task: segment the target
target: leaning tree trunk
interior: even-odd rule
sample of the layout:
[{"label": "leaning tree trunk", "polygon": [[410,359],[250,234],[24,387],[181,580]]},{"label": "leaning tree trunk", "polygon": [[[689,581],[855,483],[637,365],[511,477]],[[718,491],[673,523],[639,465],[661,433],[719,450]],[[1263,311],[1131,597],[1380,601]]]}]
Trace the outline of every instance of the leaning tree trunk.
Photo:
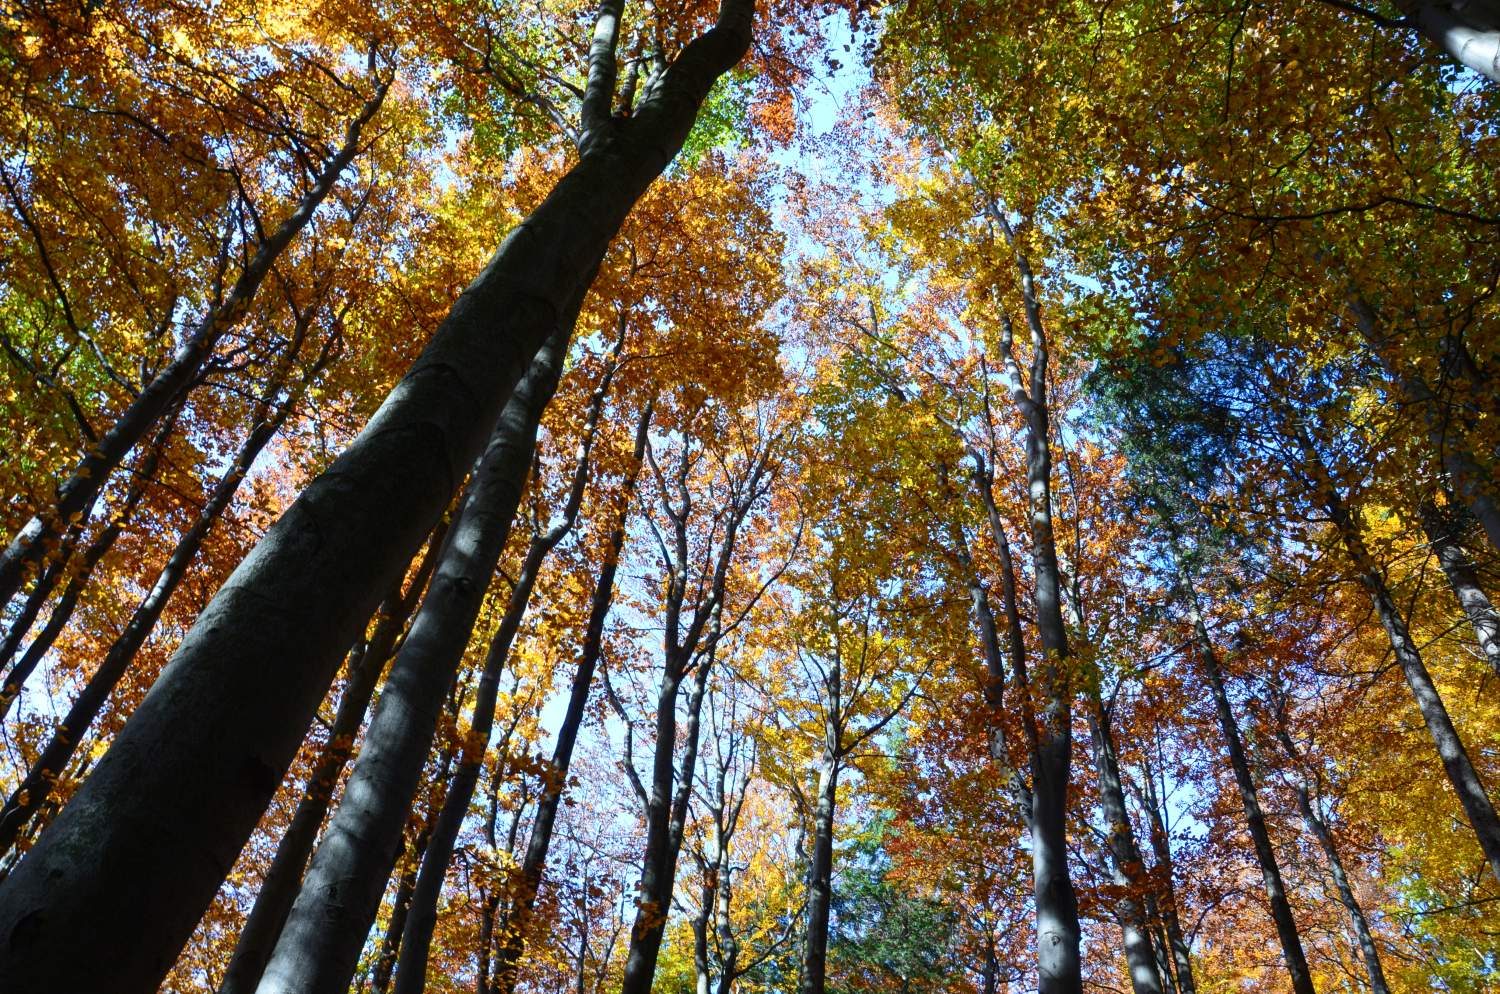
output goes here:
[{"label": "leaning tree trunk", "polygon": [[266,388],[253,413],[251,431],[187,531],[180,538],[145,599],[136,608],[121,633],[71,705],[67,713],[21,783],[0,811],[0,853],[14,845],[24,826],[49,797],[56,778],[72,758],[87,731],[145,643],[178,586],[186,576],[206,537],[232,501],[265,445],[276,435],[297,403],[331,356],[330,347],[325,349],[286,400],[273,408],[272,400],[280,391],[285,372]]},{"label": "leaning tree trunk", "polygon": [[1247,829],[1250,835],[1294,994],[1315,994],[1310,971],[1271,841],[1247,755],[1226,689],[1218,657],[1196,602],[1196,593],[1191,586],[1191,581],[1184,576],[1183,580],[1200,660],[1208,679],[1226,749],[1240,796]]},{"label": "leaning tree trunk", "polygon": [[406,593],[396,589],[383,605],[368,640],[362,642],[351,662],[350,675],[339,701],[324,750],[306,784],[292,818],[281,838],[240,934],[218,994],[252,994],[297,896],[307,863],[325,819],[335,787],[344,770],[377,685],[434,568],[446,529],[441,524],[429,541],[428,550]]},{"label": "leaning tree trunk", "polygon": [[572,329],[569,320],[551,338],[517,388],[470,483],[461,512],[448,533],[431,584],[390,673],[340,805],[333,816],[256,989],[263,994],[322,992],[340,994],[347,989],[388,879],[399,855],[402,829],[436,730],[443,702],[454,681],[491,578],[505,546],[532,462],[541,417],[557,385]]},{"label": "leaning tree trunk", "polygon": [[[1384,974],[1382,962],[1367,919],[1348,879],[1338,847],[1326,822],[1316,809],[1306,782],[1293,770],[1294,788],[1298,801],[1299,811],[1306,826],[1320,844],[1328,860],[1330,872],[1341,901],[1349,915],[1366,968],[1371,994],[1389,994],[1390,990]],[[1276,736],[1287,756],[1294,765],[1300,764],[1301,755],[1286,728],[1279,728]]]},{"label": "leaning tree trunk", "polygon": [[554,548],[571,532],[577,520],[589,474],[591,451],[618,358],[618,344],[614,362],[606,371],[591,401],[567,498],[559,522],[533,538],[508,599],[506,611],[486,655],[472,711],[471,729],[474,745],[464,753],[423,856],[395,978],[394,994],[420,994],[425,989],[428,953],[437,918],[439,898],[463,820],[467,817],[493,727],[500,678],[544,563]]},{"label": "leaning tree trunk", "polygon": [[456,304],[420,357],[358,438],[310,485],[224,584],[99,764],[0,890],[0,974],[18,989],[59,989],[81,994],[150,994],[169,970],[284,776],[346,650],[443,512],[487,439],[525,366],[577,300],[633,204],[681,147],[712,83],[741,59],[750,42],[754,0],[723,0],[717,25],[684,48],[630,119],[600,122],[577,163],[522,225],[516,228]]},{"label": "leaning tree trunk", "polygon": [[[1481,779],[1435,685],[1401,611],[1384,578],[1384,574],[1364,542],[1362,530],[1354,514],[1329,484],[1325,488],[1325,505],[1362,584],[1366,587],[1393,651],[1439,755],[1445,771],[1493,873],[1500,879],[1500,820]],[[1327,475],[1319,463],[1314,463],[1326,480]],[[1310,460],[1315,457],[1311,449],[1307,449]]]},{"label": "leaning tree trunk", "polygon": [[[107,524],[85,549],[77,566],[44,625],[0,684],[0,719],[4,719],[19,696],[26,681],[50,649],[69,621],[83,592],[99,563],[112,547],[143,498],[156,470],[162,453],[176,425],[179,407],[165,418],[133,472],[135,477],[119,508],[113,512]],[[61,574],[67,569],[69,556],[65,556],[38,580],[0,648],[0,666],[9,664]]]},{"label": "leaning tree trunk", "polygon": [[1422,524],[1430,545],[1453,592],[1469,621],[1481,650],[1493,671],[1500,676],[1500,616],[1479,581],[1475,567],[1457,540],[1455,522],[1432,502],[1425,502],[1420,510]]},{"label": "leaning tree trunk", "polygon": [[799,990],[800,994],[824,994],[826,983],[827,946],[832,900],[833,834],[840,763],[838,756],[825,753],[820,766],[814,817],[814,834],[808,886],[807,917]]},{"label": "leaning tree trunk", "polygon": [[1096,691],[1092,696],[1089,721],[1101,808],[1107,827],[1114,882],[1120,894],[1117,904],[1117,914],[1122,928],[1123,944],[1134,994],[1162,994],[1163,987],[1143,905],[1146,888],[1143,878],[1144,865],[1127,808],[1116,747],[1110,725],[1110,717]]},{"label": "leaning tree trunk", "polygon": [[361,149],[362,131],[379,110],[391,85],[388,79],[381,82],[346,129],[343,144],[320,168],[289,216],[255,245],[255,250],[226,296],[202,315],[167,364],[153,376],[108,429],[78,461],[68,478],[58,486],[52,502],[29,520],[0,553],[0,608],[9,602],[22,585],[26,567],[41,558],[49,541],[57,535],[59,526],[92,505],[116,467],[197,380],[218,342],[244,318],[257,292],[283,252],[303,230]]}]

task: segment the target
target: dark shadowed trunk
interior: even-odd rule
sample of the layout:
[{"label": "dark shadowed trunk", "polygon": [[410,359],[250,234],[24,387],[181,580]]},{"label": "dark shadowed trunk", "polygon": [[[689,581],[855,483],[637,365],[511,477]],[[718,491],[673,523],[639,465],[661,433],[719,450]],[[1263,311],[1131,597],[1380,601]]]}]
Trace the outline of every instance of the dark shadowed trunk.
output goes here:
[{"label": "dark shadowed trunk", "polygon": [[819,767],[817,790],[813,814],[813,838],[811,862],[808,879],[807,922],[801,969],[799,994],[824,994],[826,985],[827,948],[830,912],[832,907],[833,837],[835,821],[837,790],[841,761],[837,753],[826,750]]},{"label": "dark shadowed trunk", "polygon": [[58,989],[80,994],[151,994],[168,971],[278,787],[346,650],[437,521],[482,449],[524,368],[584,292],[615,233],[639,197],[680,149],[713,82],[741,59],[751,40],[754,0],[724,0],[715,27],[684,47],[629,118],[596,120],[580,159],[522,225],[513,230],[435,333],[421,356],[354,443],[302,493],[223,586],[99,764],[0,890],[0,973],[17,989]]},{"label": "dark shadowed trunk", "polygon": [[1194,644],[1198,658],[1209,683],[1226,749],[1239,793],[1247,830],[1250,836],[1293,990],[1297,994],[1315,994],[1310,972],[1259,800],[1258,792],[1225,684],[1218,656],[1198,605],[1196,589],[1185,570],[1179,570],[1183,595],[1194,630]]},{"label": "dark shadowed trunk", "polygon": [[255,902],[239,936],[218,994],[249,994],[254,990],[298,893],[306,865],[327,814],[334,788],[344,771],[376,687],[435,566],[447,528],[440,524],[429,541],[427,553],[404,595],[398,588],[383,604],[368,640],[363,641],[351,657],[350,674],[342,693],[326,743],[256,895]]},{"label": "dark shadowed trunk", "polygon": [[541,417],[557,385],[572,329],[570,320],[551,337],[517,387],[470,482],[461,509],[447,535],[431,584],[390,672],[341,803],[313,857],[305,880],[256,989],[262,993],[299,992],[340,994],[347,989],[388,878],[399,856],[402,830],[434,737],[444,700],[456,676],[475,621],[506,541],[531,467]]}]

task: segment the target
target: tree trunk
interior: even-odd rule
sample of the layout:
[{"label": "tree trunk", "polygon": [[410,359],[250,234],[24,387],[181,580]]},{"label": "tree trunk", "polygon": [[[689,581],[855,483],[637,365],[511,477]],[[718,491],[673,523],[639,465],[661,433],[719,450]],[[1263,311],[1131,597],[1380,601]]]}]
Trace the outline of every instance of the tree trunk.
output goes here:
[{"label": "tree trunk", "polygon": [[[1358,520],[1329,485],[1326,506],[1353,565],[1369,593],[1393,651],[1435,745],[1444,768],[1493,873],[1500,879],[1500,820],[1437,689],[1382,572],[1365,544]],[[1310,461],[1316,455],[1308,448]]]},{"label": "tree trunk", "polygon": [[715,28],[688,44],[629,120],[612,122],[538,208],[509,237],[459,300],[413,367],[353,444],[306,489],[217,593],[159,680],[86,781],[0,891],[0,972],[17,988],[65,989],[75,994],[151,994],[169,969],[281,781],[347,647],[430,531],[485,443],[525,366],[584,291],[606,248],[636,200],[679,150],[712,83],[741,59],[751,40],[754,0],[724,0]]},{"label": "tree trunk", "polygon": [[57,777],[71,759],[87,731],[126,672],[190,568],[204,540],[232,500],[265,445],[276,435],[309,383],[315,378],[329,354],[327,350],[309,370],[302,383],[281,406],[273,408],[270,401],[281,390],[281,377],[266,389],[253,414],[251,431],[225,474],[220,478],[193,523],[179,539],[150,592],[135,610],[96,671],[92,674],[26,776],[0,812],[0,853],[13,846],[26,823],[48,798]]},{"label": "tree trunk", "polygon": [[57,488],[52,504],[31,518],[0,553],[0,608],[7,604],[20,588],[27,566],[39,559],[61,523],[70,521],[75,514],[85,514],[122,460],[193,385],[219,341],[243,319],[260,286],[280,256],[312,218],[360,150],[362,130],[379,111],[391,82],[382,81],[347,128],[342,146],[322,167],[287,219],[257,243],[254,252],[227,295],[203,315],[167,364],[150,379],[100,439],[79,459],[69,477]]},{"label": "tree trunk", "polygon": [[799,987],[800,994],[824,994],[826,983],[827,944],[832,897],[833,840],[840,761],[838,757],[825,752],[820,766],[814,818],[814,834],[808,886],[806,931]]},{"label": "tree trunk", "polygon": [[1455,62],[1483,76],[1492,83],[1500,83],[1500,24],[1484,16],[1486,4],[1457,1],[1418,2],[1406,1],[1399,4],[1417,29]]},{"label": "tree trunk", "polygon": [[647,836],[638,893],[639,897],[620,994],[650,994],[672,898],[689,794],[696,765],[700,712],[711,664],[709,657],[700,658],[688,702],[682,761],[683,780],[674,794],[677,723],[676,707],[687,659],[673,660],[670,652],[659,691],[652,781],[647,812]]},{"label": "tree trunk", "polygon": [[577,519],[589,473],[590,454],[624,335],[616,347],[615,362],[605,373],[590,405],[567,502],[559,523],[533,538],[508,600],[507,609],[486,656],[471,717],[471,747],[466,749],[423,857],[395,978],[394,994],[420,994],[425,989],[428,952],[437,918],[437,904],[461,826],[473,797],[492,730],[500,678],[547,555],[570,533]]},{"label": "tree trunk", "polygon": [[[145,494],[147,486],[155,474],[162,453],[176,425],[180,406],[164,420],[134,472],[134,478],[120,507],[85,550],[78,566],[44,625],[0,686],[0,720],[7,716],[27,680],[70,620],[82,593],[98,564],[113,546]],[[0,649],[0,666],[10,663],[44,602],[67,567],[69,558],[66,554],[39,578]]]},{"label": "tree trunk", "polygon": [[1470,623],[1480,648],[1493,671],[1500,676],[1500,615],[1481,586],[1473,563],[1457,540],[1455,522],[1432,502],[1425,502],[1420,510],[1424,532],[1448,582]]},{"label": "tree trunk", "polygon": [[1196,985],[1192,969],[1190,950],[1182,929],[1175,889],[1174,864],[1165,818],[1155,785],[1154,773],[1148,760],[1143,770],[1145,784],[1143,808],[1150,822],[1150,837],[1157,872],[1161,879],[1158,906],[1175,974],[1176,986],[1180,994],[1196,994]]},{"label": "tree trunk", "polygon": [[[1366,968],[1371,994],[1389,994],[1390,989],[1387,983],[1379,953],[1365,915],[1355,896],[1344,868],[1342,859],[1327,823],[1316,810],[1306,784],[1294,770],[1294,788],[1304,823],[1319,843],[1328,859],[1330,872],[1341,901],[1349,914]],[[1288,757],[1295,764],[1301,761],[1300,754],[1287,731],[1283,728],[1278,730],[1278,737]]]},{"label": "tree trunk", "polygon": [[1144,866],[1127,809],[1116,749],[1107,713],[1096,691],[1092,696],[1089,720],[1101,808],[1108,830],[1108,840],[1115,886],[1122,892],[1117,904],[1117,915],[1122,929],[1124,949],[1134,994],[1162,994],[1163,988],[1143,906],[1146,889],[1143,878]]},{"label": "tree trunk", "polygon": [[1258,793],[1225,685],[1218,658],[1199,610],[1191,580],[1184,571],[1182,578],[1200,660],[1207,676],[1253,846],[1293,989],[1296,994],[1315,994],[1310,972],[1258,797]]},{"label": "tree trunk", "polygon": [[340,806],[313,857],[306,879],[256,989],[262,994],[346,992],[387,881],[399,855],[402,829],[437,727],[443,700],[452,686],[487,589],[505,544],[530,471],[541,416],[555,389],[571,335],[571,319],[561,324],[515,391],[472,478],[461,511],[448,534],[431,585],[392,668]]},{"label": "tree trunk", "polygon": [[345,768],[377,685],[434,568],[446,529],[441,524],[429,541],[428,551],[404,596],[398,588],[385,602],[368,640],[362,644],[354,660],[320,759],[306,784],[291,821],[279,843],[236,944],[218,994],[249,994],[253,992],[297,895],[308,860],[325,819],[335,787]]},{"label": "tree trunk", "polygon": [[644,456],[651,415],[651,405],[646,407],[638,424],[632,461],[624,482],[619,514],[607,543],[603,562],[592,593],[587,627],[564,718],[560,726],[551,761],[553,777],[540,798],[520,872],[520,887],[511,904],[509,937],[497,955],[494,968],[496,990],[510,994],[517,981],[517,968],[524,949],[524,932],[543,878],[558,811],[562,802],[571,760],[586,712],[591,685],[601,655],[604,624],[612,607],[616,574],[625,539],[630,504]]}]

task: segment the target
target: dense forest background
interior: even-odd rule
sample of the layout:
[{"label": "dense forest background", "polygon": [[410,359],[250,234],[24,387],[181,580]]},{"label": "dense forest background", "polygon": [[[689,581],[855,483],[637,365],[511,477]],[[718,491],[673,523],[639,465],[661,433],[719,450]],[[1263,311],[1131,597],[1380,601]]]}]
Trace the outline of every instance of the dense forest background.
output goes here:
[{"label": "dense forest background", "polygon": [[17,994],[551,992],[647,994],[1478,992],[1500,987],[1500,310],[1500,4],[1493,0],[889,0],[328,0],[14,0],[0,14],[0,990]]}]

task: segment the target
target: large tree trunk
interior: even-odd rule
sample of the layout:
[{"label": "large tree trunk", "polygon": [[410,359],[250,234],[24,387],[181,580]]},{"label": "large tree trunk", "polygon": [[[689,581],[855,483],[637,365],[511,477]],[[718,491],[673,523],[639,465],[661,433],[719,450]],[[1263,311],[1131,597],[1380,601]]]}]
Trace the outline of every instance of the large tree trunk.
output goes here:
[{"label": "large tree trunk", "polygon": [[506,407],[489,446],[472,478],[460,513],[449,532],[431,584],[390,673],[340,805],[314,855],[302,887],[256,990],[262,993],[309,992],[344,993],[355,970],[362,945],[379,908],[381,894],[398,857],[402,829],[436,730],[443,701],[454,681],[491,578],[506,543],[532,462],[541,416],[557,385],[571,333],[571,321],[564,322],[539,354]]},{"label": "large tree trunk", "polygon": [[20,588],[27,566],[40,558],[50,540],[58,534],[59,525],[90,508],[119,464],[195,382],[219,341],[244,318],[255,295],[279,257],[306,226],[360,150],[362,130],[381,108],[390,83],[389,78],[379,83],[374,92],[348,126],[341,147],[321,167],[289,216],[260,240],[228,294],[200,318],[169,361],[144,386],[106,432],[79,459],[69,477],[58,486],[52,503],[32,517],[0,552],[0,608],[7,604]]},{"label": "large tree trunk", "polygon": [[405,594],[396,589],[383,605],[369,638],[358,647],[325,745],[257,893],[254,905],[242,928],[218,994],[252,994],[296,898],[308,860],[325,819],[337,783],[343,773],[377,685],[434,568],[446,530],[441,524],[430,540],[425,557]]},{"label": "large tree trunk", "polygon": [[1250,835],[1294,994],[1315,994],[1311,975],[1259,800],[1258,792],[1225,684],[1218,657],[1197,603],[1197,594],[1184,571],[1182,580],[1200,661],[1209,682],[1227,752],[1240,796],[1247,829]]},{"label": "large tree trunk", "polygon": [[1473,563],[1460,545],[1456,535],[1457,526],[1450,516],[1431,502],[1425,502],[1420,510],[1421,520],[1431,548],[1471,626],[1481,650],[1493,671],[1500,676],[1500,616],[1480,583]]},{"label": "large tree trunk", "polygon": [[1500,83],[1500,19],[1493,3],[1453,0],[1403,0],[1399,5],[1416,28],[1449,57],[1459,64],[1483,76],[1493,83]]},{"label": "large tree trunk", "polygon": [[251,431],[189,528],[180,538],[145,599],[136,608],[121,633],[71,705],[68,712],[17,789],[0,810],[0,853],[14,845],[24,826],[49,797],[54,782],[78,749],[87,731],[126,672],[190,568],[208,534],[235,497],[242,482],[267,443],[275,436],[311,382],[317,377],[331,353],[327,347],[288,398],[277,407],[272,402],[284,384],[285,368],[266,388],[253,413]]},{"label": "large tree trunk", "polygon": [[1107,827],[1114,882],[1120,893],[1116,911],[1122,929],[1124,949],[1134,994],[1162,994],[1163,986],[1143,904],[1146,888],[1143,876],[1144,866],[1128,811],[1109,716],[1096,692],[1092,697],[1089,720],[1101,808]]},{"label": "large tree trunk", "polygon": [[64,989],[77,994],[151,994],[169,969],[281,781],[348,646],[436,522],[482,447],[525,366],[584,291],[610,241],[637,199],[679,150],[712,83],[741,59],[750,42],[754,0],[724,0],[716,27],[686,46],[629,121],[610,121],[545,201],[509,237],[458,301],[416,363],[354,443],[307,488],[223,586],[103,759],[0,891],[0,973],[19,989]]},{"label": "large tree trunk", "polygon": [[[1367,547],[1358,520],[1329,483],[1326,488],[1325,505],[1359,578],[1370,594],[1379,619],[1438,752],[1444,768],[1493,873],[1500,879],[1500,820],[1481,779],[1433,681],[1401,611],[1384,578],[1384,574]],[[1314,465],[1326,480],[1327,474],[1318,461]],[[1317,457],[1310,447],[1306,447],[1310,462]]]},{"label": "large tree trunk", "polygon": [[820,767],[814,811],[812,856],[808,882],[807,917],[799,994],[824,994],[826,983],[827,945],[832,898],[833,840],[840,761],[838,757],[825,751]]}]

